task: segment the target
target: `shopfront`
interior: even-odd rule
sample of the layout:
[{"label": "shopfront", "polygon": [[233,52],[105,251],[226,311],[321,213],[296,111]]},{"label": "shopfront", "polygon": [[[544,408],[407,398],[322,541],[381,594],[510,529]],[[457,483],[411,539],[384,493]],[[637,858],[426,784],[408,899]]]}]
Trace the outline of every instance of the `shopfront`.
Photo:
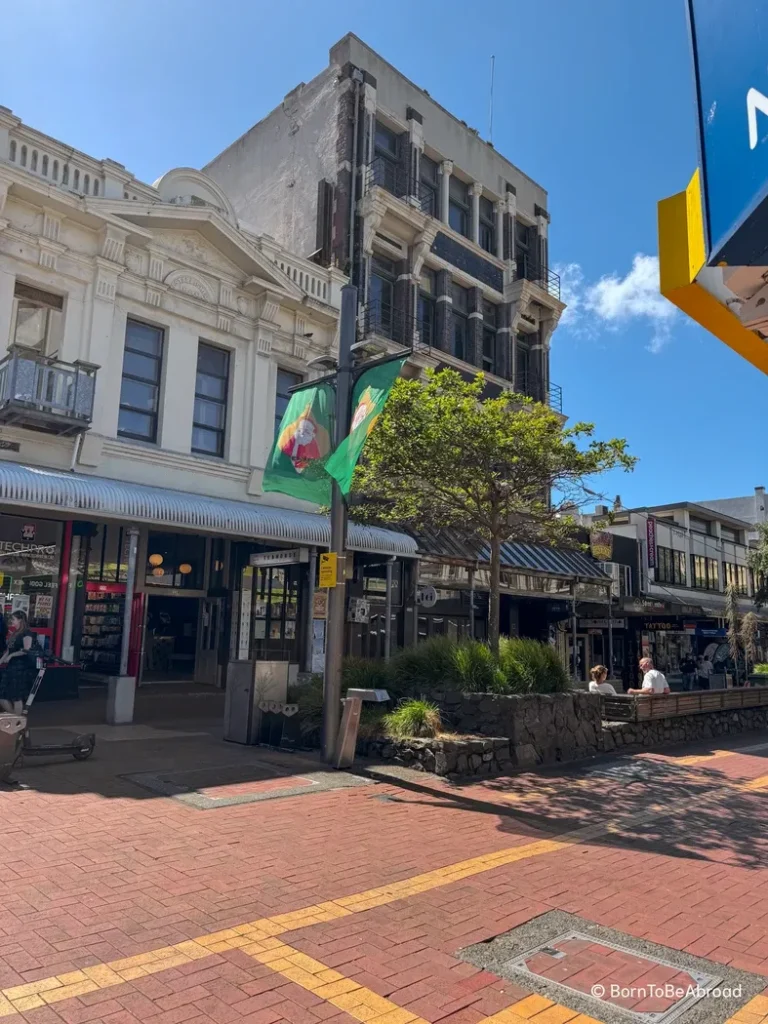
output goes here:
[{"label": "shopfront", "polygon": [[3,514],[0,518],[0,599],[6,620],[13,611],[23,611],[45,649],[52,650],[57,615],[60,609],[59,590],[64,533],[63,523],[38,518]]}]

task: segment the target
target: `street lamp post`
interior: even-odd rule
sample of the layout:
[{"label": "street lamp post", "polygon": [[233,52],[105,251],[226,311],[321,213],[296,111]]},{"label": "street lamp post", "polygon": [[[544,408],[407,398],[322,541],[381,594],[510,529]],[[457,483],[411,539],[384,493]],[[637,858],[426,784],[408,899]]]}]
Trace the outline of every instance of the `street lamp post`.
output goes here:
[{"label": "street lamp post", "polygon": [[[338,554],[338,565],[336,586],[330,589],[328,604],[322,734],[324,759],[329,763],[333,761],[337,743],[341,709],[341,678],[344,647],[346,608],[346,568],[345,559],[347,536],[347,506],[337,483],[333,481],[330,517],[331,521],[331,551]],[[356,339],[357,303],[357,287],[347,284],[342,287],[338,368],[336,374],[335,419],[334,437],[336,448],[346,436],[349,426],[353,372],[352,363],[352,348]]]}]

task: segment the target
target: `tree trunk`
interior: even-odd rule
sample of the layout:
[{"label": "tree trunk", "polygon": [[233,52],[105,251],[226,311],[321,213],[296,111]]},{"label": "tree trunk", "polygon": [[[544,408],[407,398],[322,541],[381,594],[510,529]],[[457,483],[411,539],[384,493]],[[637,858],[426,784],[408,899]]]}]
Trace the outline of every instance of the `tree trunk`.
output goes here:
[{"label": "tree trunk", "polygon": [[500,600],[501,542],[497,539],[492,537],[490,545],[490,585],[488,630],[490,647],[494,654],[499,653]]}]

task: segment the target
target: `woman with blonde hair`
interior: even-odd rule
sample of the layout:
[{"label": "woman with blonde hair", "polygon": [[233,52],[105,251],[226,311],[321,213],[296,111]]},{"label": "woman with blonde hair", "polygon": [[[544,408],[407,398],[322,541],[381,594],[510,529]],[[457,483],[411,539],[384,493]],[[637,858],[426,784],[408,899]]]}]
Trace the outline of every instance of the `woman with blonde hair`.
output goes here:
[{"label": "woman with blonde hair", "polygon": [[590,673],[591,681],[589,685],[589,692],[607,695],[616,695],[616,691],[612,684],[607,682],[608,670],[604,665],[597,665],[591,669]]}]

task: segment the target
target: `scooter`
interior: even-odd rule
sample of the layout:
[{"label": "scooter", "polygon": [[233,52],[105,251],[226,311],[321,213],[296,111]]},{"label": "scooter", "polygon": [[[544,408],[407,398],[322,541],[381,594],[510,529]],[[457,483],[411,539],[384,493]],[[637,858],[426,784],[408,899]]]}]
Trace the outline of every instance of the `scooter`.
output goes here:
[{"label": "scooter", "polygon": [[36,663],[38,671],[29,694],[20,714],[10,713],[0,713],[0,782],[9,782],[11,772],[21,758],[37,756],[49,756],[59,754],[70,754],[75,760],[84,761],[90,757],[95,747],[96,737],[94,733],[77,735],[71,741],[63,743],[33,744],[28,725],[28,715],[44,678],[47,666],[55,664],[69,664],[51,656],[42,655],[37,658]]}]

